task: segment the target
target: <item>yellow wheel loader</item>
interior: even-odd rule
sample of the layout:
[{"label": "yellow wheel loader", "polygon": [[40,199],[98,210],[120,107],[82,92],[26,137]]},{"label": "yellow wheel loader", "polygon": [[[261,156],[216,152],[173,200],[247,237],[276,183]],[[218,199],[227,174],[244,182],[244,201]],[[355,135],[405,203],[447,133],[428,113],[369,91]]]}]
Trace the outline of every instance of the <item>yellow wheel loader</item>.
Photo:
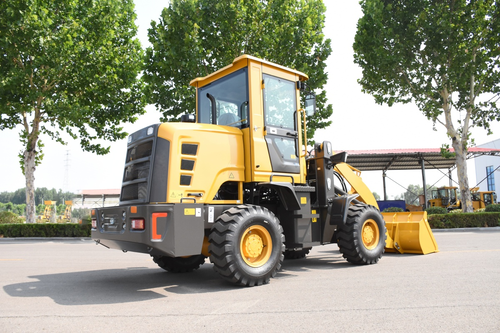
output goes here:
[{"label": "yellow wheel loader", "polygon": [[[391,232],[386,235],[386,225],[373,196],[361,179],[359,171],[346,164],[346,153],[333,154],[331,142],[316,144],[311,155],[306,150],[306,116],[315,111],[315,96],[307,91],[305,74],[249,55],[244,55],[235,59],[233,63],[205,77],[193,79],[190,84],[196,88],[196,115],[183,115],[180,123],[163,123],[150,126],[129,135],[119,206],[92,210],[92,238],[104,247],[149,254],[160,267],[171,272],[187,272],[198,268],[208,257],[221,277],[235,284],[249,286],[265,284],[278,272],[285,258],[303,258],[313,246],[336,243],[346,260],[355,264],[374,264],[382,257],[387,238],[390,249],[403,253],[408,249],[412,251],[423,243],[433,242],[432,253],[438,250],[430,228],[424,236],[421,225],[428,225],[423,215],[416,220],[407,213],[391,222]],[[301,93],[306,94],[305,107],[301,107]],[[423,249],[418,253],[430,253]]]},{"label": "yellow wheel loader", "polygon": [[441,207],[445,208],[450,211],[451,210],[461,209],[462,205],[460,200],[457,195],[457,187],[441,187],[431,192],[431,198],[428,202],[428,207]]},{"label": "yellow wheel loader", "polygon": [[[450,211],[451,210],[461,209],[462,205],[460,200],[457,195],[457,187],[441,187],[436,190],[432,191],[432,197],[429,201],[429,207],[442,207],[446,208]],[[473,207],[473,210],[484,209],[488,205],[496,202],[496,193],[493,191],[479,191],[479,187],[470,188]]]},{"label": "yellow wheel loader", "polygon": [[59,215],[58,222],[61,223],[70,223],[72,220],[72,205],[73,205],[72,201],[65,200],[65,208],[64,215],[60,216]]},{"label": "yellow wheel loader", "polygon": [[471,188],[471,191],[473,207],[474,211],[481,209],[483,209],[487,206],[491,204],[495,204],[497,200],[496,193],[493,191],[479,191],[479,187],[473,187],[475,188]]},{"label": "yellow wheel loader", "polygon": [[44,209],[44,213],[42,217],[41,215],[40,222],[43,223],[56,223],[56,216],[57,212],[56,205],[57,201],[52,201],[48,200],[50,201],[44,201],[45,208]]}]

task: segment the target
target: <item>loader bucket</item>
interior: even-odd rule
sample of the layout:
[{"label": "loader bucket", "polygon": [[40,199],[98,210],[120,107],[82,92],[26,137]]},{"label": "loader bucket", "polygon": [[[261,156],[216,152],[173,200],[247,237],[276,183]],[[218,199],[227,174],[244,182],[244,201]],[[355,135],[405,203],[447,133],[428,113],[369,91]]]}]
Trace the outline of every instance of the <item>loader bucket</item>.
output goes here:
[{"label": "loader bucket", "polygon": [[388,252],[423,254],[438,252],[438,247],[427,220],[427,212],[400,212],[382,213],[386,223],[387,233],[387,237],[385,251]]}]

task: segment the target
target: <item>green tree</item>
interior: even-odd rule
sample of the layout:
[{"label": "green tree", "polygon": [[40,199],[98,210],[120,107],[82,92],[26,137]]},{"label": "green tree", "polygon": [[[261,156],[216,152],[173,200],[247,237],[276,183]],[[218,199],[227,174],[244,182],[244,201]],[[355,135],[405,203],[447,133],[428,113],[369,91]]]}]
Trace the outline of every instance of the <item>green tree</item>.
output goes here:
[{"label": "green tree", "polygon": [[[417,185],[409,184],[405,192],[395,197],[396,200],[404,200],[406,204],[415,205],[420,205],[419,198],[419,196],[424,194],[424,191],[421,185]],[[430,198],[431,191],[436,189],[436,187],[434,186],[428,186],[426,189],[427,199],[431,199]]]},{"label": "green tree", "polygon": [[[361,66],[364,75],[359,81],[364,92],[372,94],[377,103],[391,106],[395,103],[415,103],[429,120],[444,127],[456,156],[458,177],[461,195],[465,202],[463,211],[472,212],[472,205],[467,174],[466,158],[468,145],[473,143],[470,133],[471,127],[482,127],[490,133],[489,122],[500,120],[500,111],[497,104],[500,94],[500,4],[494,0],[399,1],[379,0],[361,0],[361,5],[364,15],[359,21],[354,44],[355,62]],[[444,151],[448,150],[449,144],[444,144]]]},{"label": "green tree", "polygon": [[45,209],[45,205],[43,204],[39,204],[37,205],[36,206],[36,215],[43,215]]},{"label": "green tree", "polygon": [[86,218],[90,218],[91,212],[91,210],[86,208],[77,208],[72,210],[72,217],[78,219],[78,220]]},{"label": "green tree", "polygon": [[56,206],[57,214],[58,216],[63,215],[64,215],[65,210],[66,206],[64,204],[60,204]]},{"label": "green tree", "polygon": [[13,212],[21,216],[25,215],[26,204],[17,204],[19,205],[15,205]]},{"label": "green tree", "polygon": [[12,193],[11,200],[12,203],[17,204],[21,204],[26,203],[26,192],[25,188],[21,188]]},{"label": "green tree", "polygon": [[25,148],[19,155],[26,182],[27,223],[35,223],[34,182],[34,173],[43,156],[42,151],[41,134],[64,144],[63,132],[73,139],[80,138],[81,149],[99,154],[106,154],[110,149],[96,140],[116,141],[126,136],[119,124],[135,121],[136,115],[144,112],[144,103],[142,95],[142,85],[137,78],[143,63],[143,54],[139,41],[135,38],[136,32],[133,0],[11,0],[0,2],[0,124],[0,130],[20,128],[20,138]]},{"label": "green tree", "polygon": [[149,30],[149,40],[153,46],[146,49],[146,66],[144,78],[148,85],[148,100],[163,111],[163,121],[177,121],[183,113],[195,113],[195,93],[189,83],[193,78],[205,76],[231,63],[237,57],[243,54],[250,54],[306,73],[309,77],[308,85],[317,93],[317,113],[313,118],[309,118],[309,138],[313,137],[315,129],[327,127],[332,122],[327,120],[332,113],[332,106],[327,104],[326,93],[323,88],[327,80],[325,61],[331,52],[330,40],[324,38],[323,32],[326,9],[322,0],[272,0],[268,1],[254,0],[245,1],[227,0],[216,1],[206,0],[172,0],[162,13],[159,22],[151,22],[152,26]]},{"label": "green tree", "polygon": [[12,200],[12,192],[9,192],[5,191],[0,193],[0,203],[4,203],[11,202]]}]

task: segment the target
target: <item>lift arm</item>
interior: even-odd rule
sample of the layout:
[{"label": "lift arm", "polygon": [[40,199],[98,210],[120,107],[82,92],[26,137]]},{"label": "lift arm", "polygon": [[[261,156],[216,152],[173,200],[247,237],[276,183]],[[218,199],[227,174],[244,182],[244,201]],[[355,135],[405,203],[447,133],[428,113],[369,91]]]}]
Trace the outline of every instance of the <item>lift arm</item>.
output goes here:
[{"label": "lift arm", "polygon": [[335,165],[335,170],[350,184],[352,189],[350,193],[352,194],[356,193],[360,196],[357,199],[369,205],[379,208],[377,202],[375,198],[370,190],[362,180],[360,176],[361,172],[355,168],[346,163],[339,163]]}]

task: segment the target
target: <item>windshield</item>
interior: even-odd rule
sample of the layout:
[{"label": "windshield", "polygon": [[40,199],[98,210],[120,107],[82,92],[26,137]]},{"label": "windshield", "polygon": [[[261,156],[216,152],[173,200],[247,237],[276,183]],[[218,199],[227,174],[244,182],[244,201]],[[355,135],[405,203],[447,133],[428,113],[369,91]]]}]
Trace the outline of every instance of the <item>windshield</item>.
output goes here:
[{"label": "windshield", "polygon": [[440,189],[438,190],[439,192],[439,197],[442,198],[448,198],[449,194],[448,196],[448,190],[446,189]]},{"label": "windshield", "polygon": [[198,89],[198,122],[202,123],[223,125],[241,128],[248,126],[248,113],[249,109],[248,98],[248,88],[247,69],[243,68],[229,75]]}]

